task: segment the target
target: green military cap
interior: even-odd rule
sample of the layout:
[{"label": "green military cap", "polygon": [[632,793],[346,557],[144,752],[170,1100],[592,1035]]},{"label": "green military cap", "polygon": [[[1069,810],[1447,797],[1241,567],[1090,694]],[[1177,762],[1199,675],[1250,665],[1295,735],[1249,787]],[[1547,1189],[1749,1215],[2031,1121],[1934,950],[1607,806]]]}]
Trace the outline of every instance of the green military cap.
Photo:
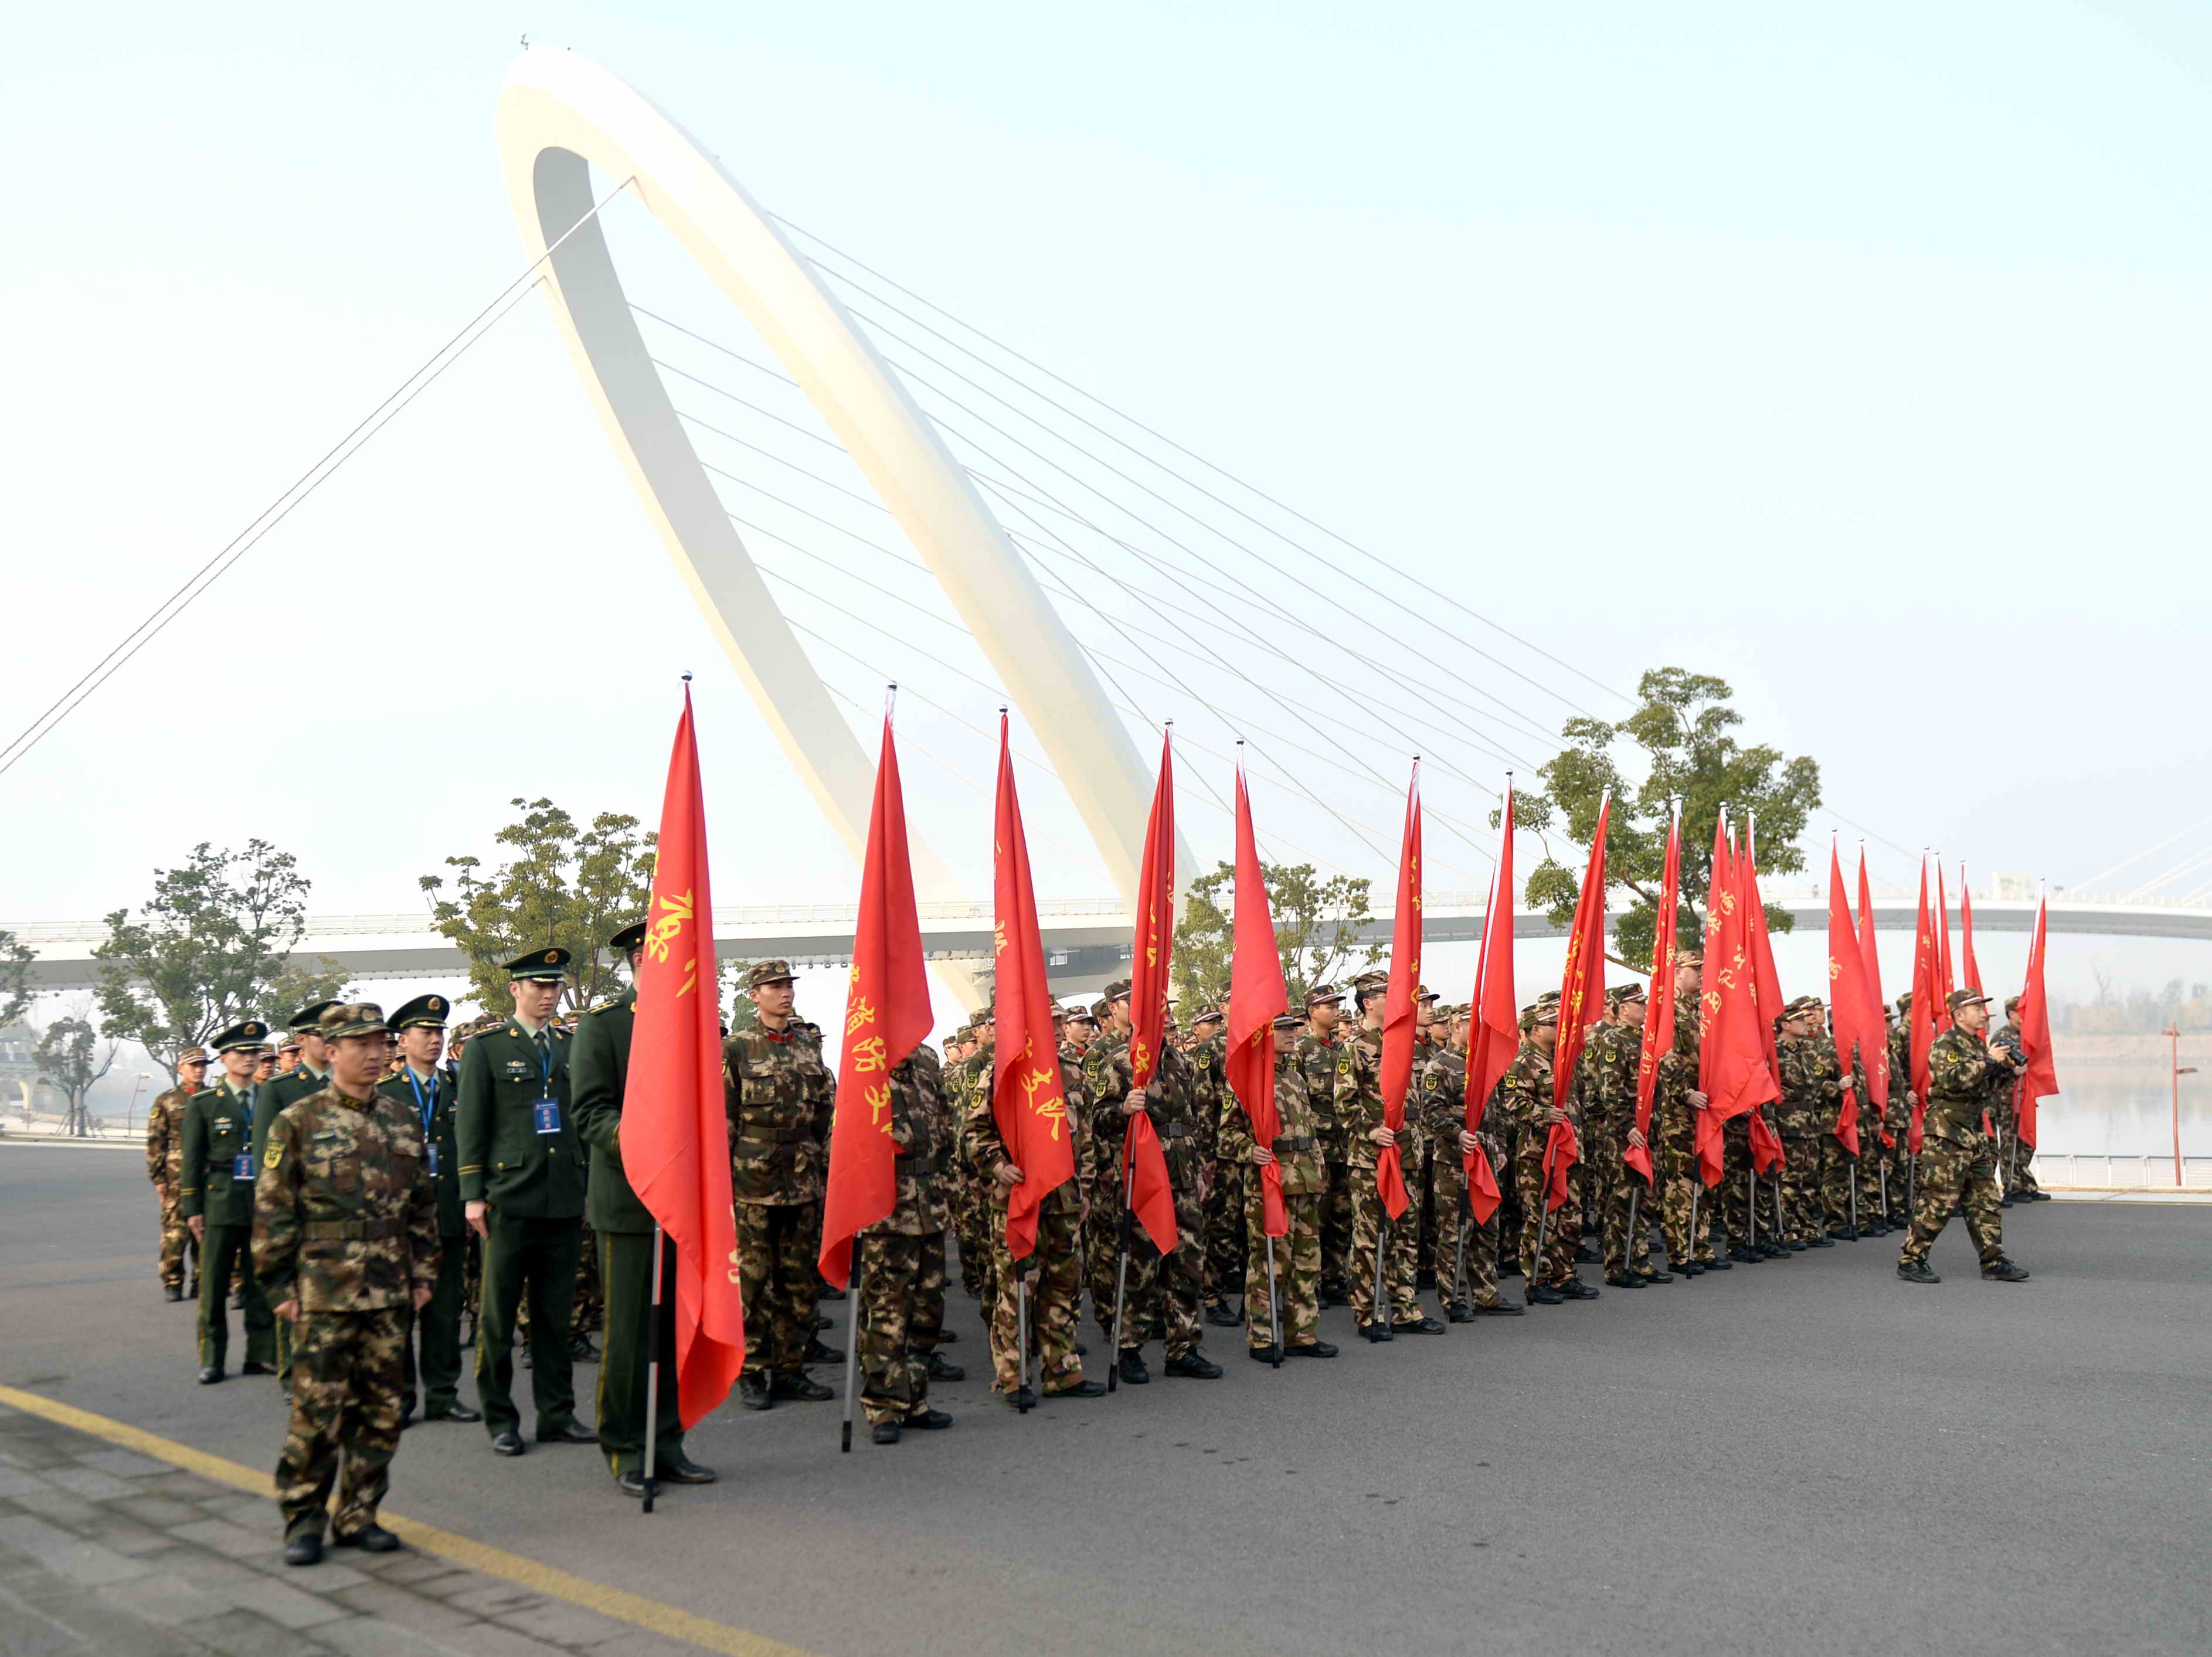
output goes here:
[{"label": "green military cap", "polygon": [[1912,993],[1909,991],[1897,997],[1894,1005],[1897,1015],[1901,1017],[1909,1017],[1912,1000]]},{"label": "green military cap", "polygon": [[341,1005],[336,999],[324,999],[312,1003],[293,1013],[286,1023],[295,1035],[318,1032],[324,1014],[331,1008]]},{"label": "green military cap", "polygon": [[375,1004],[365,1002],[345,1004],[332,1002],[321,1017],[319,1032],[325,1041],[334,1041],[347,1038],[388,1033],[392,1027],[385,1019],[380,1007]]},{"label": "green military cap", "polygon": [[744,974],[739,986],[743,991],[750,992],[775,983],[795,981],[795,975],[786,960],[770,959],[754,962]]},{"label": "green military cap", "polygon": [[1282,1030],[1296,1030],[1302,1028],[1305,1021],[1295,1012],[1286,1011],[1275,1016],[1272,1022],[1272,1028]]},{"label": "green military cap", "polygon": [[1071,1009],[1070,1022],[1097,1025],[1098,1019],[1091,1008],[1076,1003]]},{"label": "green military cap", "polygon": [[647,929],[647,922],[641,919],[625,926],[616,932],[607,941],[607,948],[618,953],[626,953],[641,948],[645,943]]},{"label": "green military cap", "polygon": [[1559,1009],[1556,998],[1547,1001],[1540,999],[1522,1010],[1519,1019],[1520,1027],[1525,1030],[1532,1029],[1538,1025],[1548,1023],[1556,1025],[1559,1022]]},{"label": "green military cap", "polygon": [[1415,999],[1420,1003],[1434,1003],[1442,998],[1424,984],[1418,986]]},{"label": "green military cap", "polygon": [[1704,959],[1703,949],[1694,943],[1682,943],[1678,944],[1674,953],[1673,964],[1677,968],[1684,966],[1701,966]]},{"label": "green military cap", "polygon": [[1607,990],[1606,998],[1608,1004],[1615,1007],[1632,1001],[1644,1001],[1648,999],[1648,988],[1641,982],[1632,980],[1612,986]]},{"label": "green military cap", "polygon": [[1105,986],[1103,994],[1103,1001],[1109,1005],[1115,1001],[1130,998],[1133,992],[1133,983],[1127,980],[1112,981]]},{"label": "green military cap", "polygon": [[277,1044],[276,1050],[280,1055],[289,1053],[300,1053],[302,1049],[302,1043],[295,1036],[288,1036],[285,1040]]},{"label": "green military cap", "polygon": [[217,1053],[236,1051],[261,1050],[269,1047],[269,1027],[261,1021],[249,1019],[233,1025],[212,1037],[212,1046]]},{"label": "green military cap", "polygon": [[193,1047],[185,1050],[179,1055],[177,1061],[179,1068],[192,1064],[205,1064],[210,1062],[211,1055],[208,1048],[202,1047]]},{"label": "green military cap", "polygon": [[396,1010],[390,1021],[390,1026],[395,1032],[414,1027],[433,1028],[443,1030],[447,1026],[451,1004],[446,998],[436,994],[428,994],[411,1000]]},{"label": "green military cap", "polygon": [[1224,1015],[1222,1009],[1218,1006],[1206,1006],[1197,1011],[1193,1017],[1191,1023],[1194,1030],[1201,1025],[1223,1022]]},{"label": "green military cap", "polygon": [[2002,1005],[2002,1009],[2008,1017],[2012,1017],[2016,1011],[2021,998],[2015,996],[2006,998]]},{"label": "green military cap", "polygon": [[1055,1000],[1050,1004],[1052,1019],[1056,1023],[1063,1023],[1068,1021],[1071,1016],[1068,1008]]},{"label": "green military cap", "polygon": [[1548,989],[1539,993],[1534,1005],[1540,1006],[1550,1006],[1555,1009],[1561,999],[1559,991]]},{"label": "green military cap", "polygon": [[1358,974],[1352,981],[1354,992],[1364,995],[1380,990],[1387,990],[1390,974],[1382,970],[1371,970]]},{"label": "green military cap", "polygon": [[1954,1016],[1964,1007],[1972,1005],[1990,1005],[1990,998],[1977,989],[1970,987],[1963,987],[1953,991],[1947,998],[1947,1008]]},{"label": "green military cap", "polygon": [[555,947],[528,952],[507,963],[504,969],[509,980],[564,980],[571,957],[570,952],[564,949]]},{"label": "green military cap", "polygon": [[1317,1005],[1340,1004],[1344,998],[1342,992],[1331,984],[1321,984],[1312,986],[1307,992],[1304,1004],[1308,1011]]},{"label": "green military cap", "polygon": [[1102,998],[1092,1003],[1091,1010],[1094,1022],[1103,1023],[1110,1017],[1110,1001],[1105,998]]}]

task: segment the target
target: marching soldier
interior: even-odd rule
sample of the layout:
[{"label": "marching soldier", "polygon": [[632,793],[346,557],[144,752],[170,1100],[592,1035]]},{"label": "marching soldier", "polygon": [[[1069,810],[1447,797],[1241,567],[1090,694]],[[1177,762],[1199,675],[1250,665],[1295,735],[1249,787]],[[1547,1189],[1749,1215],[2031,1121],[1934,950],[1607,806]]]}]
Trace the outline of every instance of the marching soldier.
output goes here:
[{"label": "marching soldier", "polygon": [[[329,1050],[319,1029],[323,1014],[340,1003],[327,998],[313,1002],[295,1011],[286,1023],[289,1035],[283,1047],[292,1053],[291,1062],[260,1079],[257,1092],[252,1151],[255,1165],[258,1166],[270,1127],[282,1111],[294,1102],[323,1090],[328,1084]],[[291,1378],[293,1326],[284,1320],[275,1322],[276,1367],[280,1384],[289,1388]]]},{"label": "marching soldier", "polygon": [[[1316,1114],[1293,1049],[1305,1020],[1286,1011],[1273,1022],[1277,1134],[1269,1146],[1255,1142],[1249,1116],[1226,1086],[1218,1152],[1224,1170],[1234,1164],[1249,1176],[1236,1183],[1243,1202],[1244,1283],[1243,1288],[1249,1356],[1255,1361],[1273,1363],[1279,1339],[1283,1357],[1330,1358],[1338,1355],[1338,1347],[1319,1338],[1321,1251],[1319,1222],[1326,1178]],[[1276,1165],[1289,1228],[1273,1245],[1273,1283],[1270,1284],[1263,1168]],[[1281,1328],[1277,1326],[1270,1286],[1281,1302]]]},{"label": "marching soldier", "polygon": [[936,1357],[946,1288],[945,1233],[950,1220],[949,1191],[953,1129],[936,1053],[921,1043],[890,1072],[890,1134],[896,1147],[896,1198],[892,1213],[859,1238],[858,1365],[861,1375],[860,1400],[877,1444],[896,1444],[907,1429],[939,1430],[954,1424],[951,1415],[928,1404],[928,1383],[935,1369],[951,1369],[955,1379],[963,1373]]},{"label": "marching soldier", "polygon": [[1980,1033],[1988,1026],[1988,997],[1965,987],[1947,998],[1953,1026],[1936,1037],[1929,1053],[1929,1097],[1923,1120],[1924,1136],[1910,1231],[1900,1254],[1897,1274],[1905,1281],[1929,1285],[1941,1281],[1926,1264],[1931,1247],[1955,1207],[1962,1207],[1984,1279],[2009,1283],[2027,1281],[2030,1274],[2005,1257],[1994,1145],[1982,1127],[1984,1111],[1995,1113],[2003,1095],[2021,1074],[2025,1065],[2005,1049],[1984,1046]]},{"label": "marching soldier", "polygon": [[[385,1553],[399,1548],[398,1539],[376,1521],[402,1429],[400,1405],[408,1317],[430,1302],[441,1266],[435,1200],[419,1117],[375,1087],[385,1069],[392,1037],[378,1006],[365,1003],[330,1006],[320,1023],[330,1086],[287,1108],[268,1130],[256,1191],[256,1283],[297,1332],[290,1423],[275,1477],[285,1529],[287,1564],[312,1566],[322,1558],[325,1522],[333,1545]],[[335,1514],[326,1511],[334,1484],[338,1496]]]},{"label": "marching soldier", "polygon": [[403,1350],[402,1427],[415,1415],[419,1374],[424,1421],[479,1422],[483,1417],[459,1399],[461,1369],[460,1324],[466,1236],[455,1148],[456,1082],[441,1063],[451,1003],[434,993],[408,1001],[393,1014],[389,1024],[396,1035],[400,1066],[377,1084],[379,1093],[411,1113],[422,1133],[426,1175],[434,1193],[439,1249],[438,1270],[429,1300],[412,1314]]},{"label": "marching soldier", "polygon": [[156,1096],[149,1109],[147,1169],[159,1201],[161,1236],[156,1273],[169,1302],[184,1300],[187,1253],[192,1253],[195,1268],[192,1289],[197,1295],[197,1247],[190,1229],[179,1207],[183,1159],[182,1122],[191,1096],[202,1089],[210,1062],[207,1049],[196,1046],[179,1054],[176,1070],[177,1085]]},{"label": "marching soldier", "polygon": [[1654,1269],[1650,1253],[1650,1217],[1639,1204],[1633,1233],[1628,1222],[1637,1178],[1624,1159],[1629,1147],[1650,1149],[1634,1126],[1644,1028],[1648,1010],[1646,987],[1631,980],[1607,992],[1613,1020],[1593,1035],[1581,1059],[1588,1081],[1583,1093],[1590,1138],[1585,1152],[1586,1176],[1595,1191],[1605,1283],[1626,1289],[1673,1281],[1671,1275]]},{"label": "marching soldier", "polygon": [[[1352,980],[1362,1022],[1352,1039],[1338,1047],[1334,1089],[1337,1116],[1345,1138],[1352,1225],[1348,1289],[1357,1325],[1373,1339],[1389,1339],[1396,1332],[1437,1333],[1447,1326],[1427,1316],[1419,1305],[1416,1287],[1419,1213],[1411,1204],[1396,1222],[1389,1222],[1377,1184],[1378,1150],[1394,1141],[1386,1125],[1380,1083],[1382,1007],[1388,993],[1388,974],[1370,971]],[[1419,1132],[1411,1112],[1395,1138],[1404,1165],[1412,1167]],[[1376,1304],[1377,1253],[1387,1223],[1390,1231],[1387,1257],[1381,1271],[1382,1297]]]},{"label": "marching soldier", "polygon": [[465,1218],[483,1242],[483,1273],[477,1338],[476,1375],[480,1407],[495,1453],[512,1458],[526,1452],[513,1390],[516,1314],[526,1295],[536,1437],[540,1443],[593,1443],[597,1436],[576,1420],[569,1335],[586,1180],[586,1154],[574,1120],[569,1082],[570,1038],[553,1023],[570,957],[566,949],[552,948],[528,953],[507,964],[514,1014],[468,1042],[460,1069],[455,1147]]},{"label": "marching soldier", "polygon": [[795,978],[786,961],[754,962],[741,982],[758,1015],[752,1027],[732,1034],[725,1046],[725,1072],[746,1345],[738,1395],[746,1408],[763,1411],[778,1399],[827,1400],[834,1393],[804,1373],[816,1326],[817,1266],[809,1240],[818,1235],[835,1085],[818,1045],[793,1017]]},{"label": "marching soldier", "polygon": [[716,1472],[689,1460],[679,1410],[675,1322],[665,1308],[673,1296],[677,1250],[672,1238],[659,1237],[664,1305],[657,1318],[652,1296],[656,1221],[632,1188],[622,1162],[620,1136],[637,995],[636,974],[646,941],[647,924],[641,920],[615,932],[606,946],[626,960],[632,984],[620,995],[579,1019],[568,1063],[578,1136],[590,1149],[586,1217],[595,1239],[605,1302],[606,1331],[599,1380],[596,1432],[619,1490],[639,1499],[646,1494],[643,1466],[649,1367],[656,1346],[660,1364],[654,1426],[654,1478],[672,1484],[714,1483]]},{"label": "marching soldier", "polygon": [[1327,1187],[1321,1200],[1322,1305],[1343,1304],[1347,1297],[1347,1273],[1351,1244],[1352,1210],[1346,1144],[1334,1101],[1338,1035],[1343,997],[1332,985],[1323,984],[1310,987],[1304,998],[1305,1026],[1294,1046],[1292,1055],[1308,1089],[1320,1138]]},{"label": "marching soldier", "polygon": [[[185,1111],[178,1205],[201,1251],[201,1290],[199,1309],[200,1385],[223,1381],[228,1338],[227,1295],[232,1275],[250,1255],[253,1217],[255,1073],[269,1053],[267,1025],[248,1019],[218,1034],[212,1042],[225,1072],[217,1084],[192,1095]],[[276,1353],[270,1308],[248,1270],[241,1295],[246,1350],[241,1375],[273,1374]]]}]

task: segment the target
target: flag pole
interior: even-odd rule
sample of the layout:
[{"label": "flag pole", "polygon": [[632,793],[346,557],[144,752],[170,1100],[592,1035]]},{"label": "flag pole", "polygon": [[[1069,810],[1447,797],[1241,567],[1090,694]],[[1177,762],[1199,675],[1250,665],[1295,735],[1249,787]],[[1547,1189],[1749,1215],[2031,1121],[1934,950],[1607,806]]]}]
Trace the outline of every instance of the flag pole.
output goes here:
[{"label": "flag pole", "polygon": [[1026,1415],[1033,1396],[1028,1380],[1029,1357],[1029,1314],[1026,1278],[1022,1261],[1013,1261],[1012,1266],[1016,1274],[1018,1308],[1018,1392],[1016,1397],[1018,1412]]},{"label": "flag pole", "polygon": [[658,1414],[658,1377],[659,1372],[664,1310],[663,1229],[657,1221],[653,1233],[652,1326],[642,1471],[643,1493],[641,1513],[652,1514],[657,1495],[656,1454]]},{"label": "flag pole", "polygon": [[850,1454],[858,1390],[856,1386],[858,1334],[861,1302],[861,1290],[865,1268],[863,1251],[857,1237],[849,1245],[851,1265],[848,1288],[848,1339],[845,1357],[845,1393],[841,1429],[841,1454]]},{"label": "flag pole", "polygon": [[1127,1280],[1133,1240],[1133,1209],[1127,1198],[1131,1162],[1126,1137],[1122,1151],[1122,1211],[1121,1220],[1116,1281],[1107,1387],[1109,1393],[1116,1390],[1125,1314]]},{"label": "flag pole", "polygon": [[1268,1294],[1273,1353],[1272,1367],[1279,1370],[1284,1357],[1285,1332],[1282,1325],[1282,1314],[1278,1289],[1276,1259],[1273,1235],[1264,1235],[1268,1276]]}]

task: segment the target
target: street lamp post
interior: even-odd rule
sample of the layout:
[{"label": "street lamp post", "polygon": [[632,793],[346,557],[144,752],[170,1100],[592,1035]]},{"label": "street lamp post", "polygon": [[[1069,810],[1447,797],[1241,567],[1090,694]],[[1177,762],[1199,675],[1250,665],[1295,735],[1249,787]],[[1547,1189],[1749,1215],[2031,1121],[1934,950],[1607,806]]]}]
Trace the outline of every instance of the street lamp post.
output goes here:
[{"label": "street lamp post", "polygon": [[2184,1187],[2184,1162],[2179,1127],[2179,1078],[2182,1074],[2196,1074],[2196,1067],[2183,1067],[2179,1065],[2179,1031],[2177,1019],[2165,1033],[2170,1038],[2170,1065],[2172,1074],[2172,1124],[2175,1181],[2177,1191]]},{"label": "street lamp post", "polygon": [[125,1127],[126,1138],[131,1133],[137,1099],[150,1079],[149,1072],[138,1072],[130,1103],[126,1108]]}]

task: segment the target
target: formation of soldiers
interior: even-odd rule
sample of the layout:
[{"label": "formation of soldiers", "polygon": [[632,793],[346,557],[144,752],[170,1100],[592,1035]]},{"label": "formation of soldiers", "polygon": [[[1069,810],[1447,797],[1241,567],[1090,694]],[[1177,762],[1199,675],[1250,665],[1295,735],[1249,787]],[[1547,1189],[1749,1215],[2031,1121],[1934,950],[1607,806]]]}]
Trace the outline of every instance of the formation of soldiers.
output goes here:
[{"label": "formation of soldiers", "polygon": [[[1909,998],[1893,1014],[1889,1112],[1863,1111],[1856,1156],[1836,1134],[1846,1088],[1868,1099],[1861,1069],[1843,1072],[1817,997],[1792,1001],[1775,1020],[1782,1098],[1766,1112],[1784,1157],[1762,1174],[1747,1117],[1726,1124],[1719,1185],[1698,1174],[1698,1023],[1685,1017],[1659,1065],[1648,1135],[1636,1126],[1645,987],[1611,989],[1564,1091],[1554,1085],[1558,996],[1522,1010],[1520,1048],[1471,1132],[1465,1092],[1471,1011],[1419,991],[1418,1047],[1402,1128],[1389,1127],[1381,1083],[1385,974],[1314,988],[1274,1025],[1276,1134],[1262,1145],[1227,1081],[1222,1011],[1203,1008],[1170,1041],[1146,1086],[1133,1083],[1129,983],[1054,1014],[1076,1176],[1042,1201],[1034,1250],[1017,1261],[1006,1241],[1008,1198],[1026,1179],[1000,1137],[993,1102],[992,1012],[894,1067],[890,1128],[897,1148],[896,1210],[860,1239],[856,1399],[878,1444],[954,1424],[929,1399],[930,1381],[963,1379],[944,1317],[954,1250],[963,1289],[985,1308],[994,1392],[1016,1409],[1149,1383],[1155,1342],[1169,1378],[1219,1380],[1202,1331],[1242,1328],[1248,1357],[1268,1364],[1340,1356],[1318,1332],[1323,1308],[1346,1303],[1371,1343],[1601,1296],[1578,1267],[1598,1264],[1606,1286],[1632,1290],[1903,1230],[1899,1276],[1929,1284],[1928,1251],[1954,1211],[1963,1211],[1984,1278],[2025,1280],[2002,1250],[2001,1207],[2043,1198],[2011,1123],[2013,1083],[2026,1066],[2013,1025],[1987,1035],[1987,998],[1961,989],[1930,1054],[1923,1151],[1907,1154]],[[200,1381],[227,1379],[233,1274],[246,1337],[241,1375],[276,1374],[292,1409],[276,1481],[290,1563],[314,1563],[325,1545],[397,1548],[375,1516],[401,1433],[416,1419],[480,1423],[501,1456],[543,1445],[597,1444],[624,1494],[716,1478],[686,1455],[677,1407],[673,1322],[653,1303],[654,1223],[623,1173],[620,1136],[635,990],[562,1023],[568,953],[548,948],[507,963],[511,1012],[450,1031],[447,1001],[420,996],[386,1017],[373,1003],[319,1002],[295,1013],[282,1044],[259,1020],[244,1020],[187,1054],[149,1118],[149,1171],[161,1200],[160,1282],[172,1302],[197,1292]],[[738,1399],[754,1411],[835,1397],[808,1369],[846,1359],[820,1339],[830,1290],[817,1271],[836,1082],[817,1027],[797,1017],[788,963],[767,960],[743,975],[751,1020],[725,1040],[725,1090],[746,1350]],[[1175,1243],[1164,1253],[1128,1214],[1123,1144],[1139,1112],[1158,1134],[1174,1199]],[[605,1334],[593,1425],[577,1414],[578,1316],[603,1296]],[[1395,1145],[1409,1201],[1393,1219],[1377,1187],[1382,1152]],[[1467,1168],[1479,1147],[1496,1175],[1497,1206],[1478,1222]],[[1080,1316],[1087,1288],[1110,1380],[1086,1376]],[[606,941],[635,970],[646,933],[639,922]],[[1557,1124],[1571,1126],[1579,1156],[1555,1168],[1547,1151]],[[459,1391],[471,1305],[477,1409]],[[1700,961],[1677,955],[1680,1005],[1694,1005]],[[531,1440],[514,1392],[518,1348],[530,1373]],[[1270,1184],[1279,1187],[1288,1227],[1269,1235]]]}]

